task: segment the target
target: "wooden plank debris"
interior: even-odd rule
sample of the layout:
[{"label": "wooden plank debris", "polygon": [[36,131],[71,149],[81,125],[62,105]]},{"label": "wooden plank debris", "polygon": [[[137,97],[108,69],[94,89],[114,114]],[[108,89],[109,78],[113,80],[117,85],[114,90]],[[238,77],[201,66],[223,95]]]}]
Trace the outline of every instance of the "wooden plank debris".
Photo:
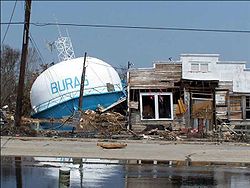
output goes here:
[{"label": "wooden plank debris", "polygon": [[121,149],[126,147],[128,145],[124,143],[97,143],[97,146],[99,146],[105,149]]}]

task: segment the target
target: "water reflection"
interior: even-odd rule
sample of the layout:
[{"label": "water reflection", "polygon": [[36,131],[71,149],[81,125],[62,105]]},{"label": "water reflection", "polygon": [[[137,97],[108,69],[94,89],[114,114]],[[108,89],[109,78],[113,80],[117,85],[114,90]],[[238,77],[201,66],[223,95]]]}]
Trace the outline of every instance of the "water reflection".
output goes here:
[{"label": "water reflection", "polygon": [[15,169],[16,175],[15,173],[16,181],[16,187],[18,188],[22,188],[22,174],[21,161],[21,157],[15,157]]},{"label": "water reflection", "polygon": [[45,187],[60,187],[59,178],[59,170],[66,169],[70,171],[69,183],[70,187],[118,187],[133,188],[168,187],[172,188],[187,187],[238,187],[245,188],[250,186],[250,168],[237,168],[218,166],[186,167],[175,167],[167,165],[160,165],[146,164],[142,165],[136,164],[127,164],[127,161],[95,159],[73,158],[58,158],[36,157],[1,157],[1,187],[23,187],[27,188],[32,187],[40,188]]},{"label": "water reflection", "polygon": [[152,187],[170,187],[174,188],[181,187],[207,187],[205,186],[213,187],[217,187],[217,182],[214,175],[214,171],[202,168],[184,167],[178,167],[156,166],[152,166],[146,165],[148,166],[127,166],[126,172],[128,173],[126,178],[127,182],[126,187],[143,187],[147,188]]}]

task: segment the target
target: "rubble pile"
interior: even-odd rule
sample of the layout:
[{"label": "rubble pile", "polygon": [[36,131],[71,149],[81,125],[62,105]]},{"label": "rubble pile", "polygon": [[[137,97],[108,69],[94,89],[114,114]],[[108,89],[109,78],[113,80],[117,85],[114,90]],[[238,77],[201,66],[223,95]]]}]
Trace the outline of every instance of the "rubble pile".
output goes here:
[{"label": "rubble pile", "polygon": [[7,105],[1,108],[0,109],[0,124],[1,126],[5,124],[9,125],[14,123],[14,112],[12,112],[8,110],[8,106]]},{"label": "rubble pile", "polygon": [[[126,117],[119,113],[115,112],[108,112],[102,113],[91,110],[87,110],[79,115],[76,119],[72,117],[65,119],[34,119],[27,117],[22,117],[20,127],[16,127],[14,124],[14,113],[1,109],[1,130],[0,128],[1,135],[12,136],[40,136],[57,138],[55,137],[68,137],[91,138],[101,138],[124,139],[154,139],[172,141],[190,140],[199,139],[214,141],[227,141],[234,142],[232,141],[249,142],[250,138],[241,132],[236,132],[233,125],[221,121],[216,130],[208,131],[201,127],[195,128],[182,128],[173,130],[172,125],[168,127],[161,125],[148,125],[143,131],[135,132],[126,128]],[[63,131],[63,126],[71,125],[72,130]],[[43,123],[53,124],[49,128],[41,128]],[[56,126],[52,126],[56,124],[59,124]]]},{"label": "rubble pile", "polygon": [[23,126],[17,127],[13,125],[7,125],[3,127],[1,127],[1,135],[12,136],[37,136],[38,132],[37,131],[33,129],[28,126]]},{"label": "rubble pile", "polygon": [[180,134],[172,131],[166,130],[165,131],[161,131],[159,132],[159,136],[163,137],[165,140],[174,141],[181,140],[181,138],[177,135]]},{"label": "rubble pile", "polygon": [[88,111],[85,111],[80,121],[80,123],[77,127],[76,132],[80,132],[93,131],[97,130],[99,134],[103,135],[107,135],[118,134],[125,129],[125,117],[119,113],[115,112],[108,112],[99,114],[94,111],[90,110],[86,110]]},{"label": "rubble pile", "polygon": [[180,130],[172,130],[172,127],[170,130],[166,128],[162,129],[157,128],[149,129],[148,130],[148,126],[143,132],[142,130],[142,138],[147,139],[158,139],[172,141],[183,140],[178,136],[181,134]]},{"label": "rubble pile", "polygon": [[239,133],[234,130],[234,127],[236,126],[228,124],[224,122],[222,122],[219,126],[218,124],[218,129],[217,131],[214,135],[217,135],[215,134],[218,133],[217,134],[219,138],[224,140],[225,141],[248,141],[248,139],[247,135],[242,132]]}]

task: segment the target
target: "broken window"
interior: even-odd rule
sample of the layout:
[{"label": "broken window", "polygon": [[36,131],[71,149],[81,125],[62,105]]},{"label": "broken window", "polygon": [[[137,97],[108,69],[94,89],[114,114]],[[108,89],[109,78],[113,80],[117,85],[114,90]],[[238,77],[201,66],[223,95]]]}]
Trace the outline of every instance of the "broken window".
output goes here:
[{"label": "broken window", "polygon": [[158,106],[159,114],[159,118],[171,118],[171,110],[170,95],[158,95]]},{"label": "broken window", "polygon": [[250,119],[250,96],[246,96],[246,119]]},{"label": "broken window", "polygon": [[140,94],[141,104],[141,118],[144,119],[165,119],[170,120],[174,117],[172,117],[173,104],[172,93],[142,93]]},{"label": "broken window", "polygon": [[142,96],[143,111],[142,113],[143,119],[155,119],[155,99],[154,95],[151,95],[147,96]]}]

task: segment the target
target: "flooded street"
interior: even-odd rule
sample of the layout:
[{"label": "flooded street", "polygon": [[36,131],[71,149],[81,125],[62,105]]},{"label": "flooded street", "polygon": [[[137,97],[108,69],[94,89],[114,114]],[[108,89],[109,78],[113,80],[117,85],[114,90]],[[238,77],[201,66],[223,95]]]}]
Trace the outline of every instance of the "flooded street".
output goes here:
[{"label": "flooded street", "polygon": [[[128,160],[111,160],[97,159],[75,158],[64,158],[34,157],[1,157],[1,187],[5,188],[10,187],[22,187],[29,188],[33,187],[40,188],[47,187],[49,188],[58,187],[124,187],[137,188],[141,187],[145,188],[154,187],[234,187],[248,188],[250,184],[250,169],[246,167],[212,166],[178,166],[178,167],[167,164],[135,164]],[[68,172],[68,175],[62,174],[62,172]]]}]

